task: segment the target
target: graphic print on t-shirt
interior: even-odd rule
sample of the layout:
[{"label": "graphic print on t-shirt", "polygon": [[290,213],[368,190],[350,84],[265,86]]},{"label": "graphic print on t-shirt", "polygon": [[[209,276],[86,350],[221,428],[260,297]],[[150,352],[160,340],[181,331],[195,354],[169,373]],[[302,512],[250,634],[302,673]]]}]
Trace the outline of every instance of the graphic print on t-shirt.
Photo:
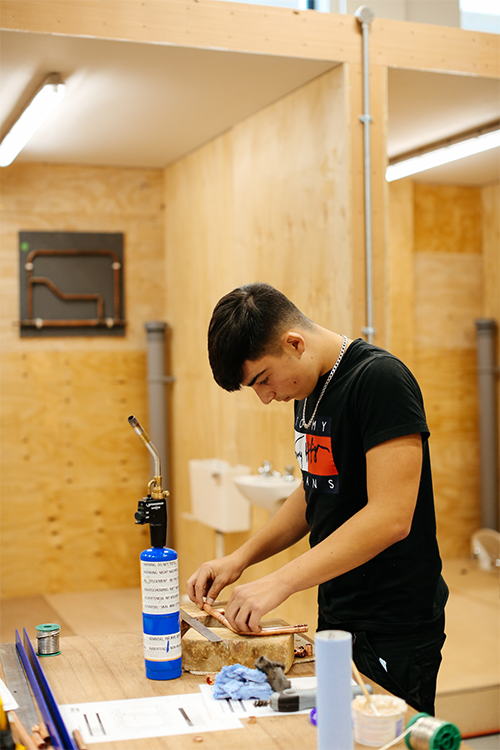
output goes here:
[{"label": "graphic print on t-shirt", "polygon": [[302,417],[297,415],[295,426],[295,454],[303,474],[303,485],[305,490],[312,489],[323,492],[338,493],[338,472],[331,451],[331,417],[317,417],[306,430]]}]

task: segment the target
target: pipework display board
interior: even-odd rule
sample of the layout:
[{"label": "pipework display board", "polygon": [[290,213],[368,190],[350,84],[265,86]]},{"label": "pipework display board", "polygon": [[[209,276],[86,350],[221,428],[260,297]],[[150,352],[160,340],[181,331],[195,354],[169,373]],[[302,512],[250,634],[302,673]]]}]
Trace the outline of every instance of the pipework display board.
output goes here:
[{"label": "pipework display board", "polygon": [[40,232],[21,231],[19,236],[20,282],[20,337],[100,336],[124,336],[126,324],[124,313],[124,242],[122,233]]}]

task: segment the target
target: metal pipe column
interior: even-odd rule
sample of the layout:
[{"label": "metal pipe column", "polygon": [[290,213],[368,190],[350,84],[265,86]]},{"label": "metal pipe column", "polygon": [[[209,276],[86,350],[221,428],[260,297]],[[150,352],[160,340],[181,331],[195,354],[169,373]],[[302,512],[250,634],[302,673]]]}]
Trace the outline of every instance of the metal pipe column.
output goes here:
[{"label": "metal pipe column", "polygon": [[481,482],[481,499],[482,527],[499,531],[499,449],[498,436],[496,382],[499,370],[495,363],[495,340],[497,329],[497,322],[492,319],[480,319],[476,321],[477,343],[477,363],[479,402],[480,462]]},{"label": "metal pipe column", "polygon": [[[166,385],[175,379],[165,374],[165,350],[167,323],[159,321],[151,321],[144,324],[147,335],[147,352],[148,372],[147,379],[148,385],[149,427],[148,431],[160,457],[162,469],[163,485],[166,489],[170,489],[170,474],[168,440],[168,409],[166,395]],[[170,546],[170,524],[167,524],[167,546]]]},{"label": "metal pipe column", "polygon": [[365,218],[366,298],[366,325],[362,331],[367,337],[368,343],[373,343],[373,336],[375,332],[373,325],[373,292],[372,269],[372,219],[371,196],[371,152],[370,127],[373,119],[370,114],[369,52],[369,37],[370,25],[375,16],[373,10],[367,6],[361,6],[355,13],[358,22],[361,26],[362,33],[363,53],[362,65],[363,71],[363,114],[359,119],[363,123],[364,133],[364,196]]}]

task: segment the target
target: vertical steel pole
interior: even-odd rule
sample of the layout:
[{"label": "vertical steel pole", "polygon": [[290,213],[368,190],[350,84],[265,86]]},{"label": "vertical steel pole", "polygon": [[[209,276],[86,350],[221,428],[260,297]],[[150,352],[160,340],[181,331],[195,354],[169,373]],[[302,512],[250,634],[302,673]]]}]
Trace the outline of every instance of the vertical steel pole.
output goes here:
[{"label": "vertical steel pole", "polygon": [[360,117],[364,130],[364,197],[365,219],[365,252],[366,274],[366,324],[362,332],[366,335],[368,343],[373,343],[373,336],[375,332],[373,325],[373,284],[372,261],[372,219],[371,196],[371,140],[370,127],[373,119],[370,114],[369,51],[369,39],[370,25],[375,16],[374,12],[367,6],[362,6],[354,13],[362,29],[362,45],[363,53],[362,58],[363,80],[363,113]]},{"label": "vertical steel pole", "polygon": [[477,341],[477,362],[479,406],[480,458],[482,527],[499,531],[499,456],[496,383],[499,371],[495,363],[495,340],[497,328],[496,320],[491,319],[480,319],[476,321]]},{"label": "vertical steel pole", "polygon": [[[170,474],[168,440],[168,411],[166,395],[166,385],[174,379],[165,375],[165,352],[167,323],[159,321],[153,321],[144,323],[147,334],[148,388],[149,420],[148,426],[152,441],[155,445],[161,460],[163,479],[163,485],[166,489],[170,489]],[[167,524],[167,546],[170,546],[170,532],[171,524]]]}]

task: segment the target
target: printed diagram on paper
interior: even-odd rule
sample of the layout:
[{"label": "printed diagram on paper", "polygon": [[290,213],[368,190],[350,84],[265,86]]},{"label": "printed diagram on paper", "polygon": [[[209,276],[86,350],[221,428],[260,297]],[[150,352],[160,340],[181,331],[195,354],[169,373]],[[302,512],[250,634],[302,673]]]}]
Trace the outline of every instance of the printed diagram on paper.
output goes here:
[{"label": "printed diagram on paper", "polygon": [[218,719],[211,716],[200,693],[171,696],[63,705],[59,709],[70,734],[75,729],[79,730],[85,743],[107,742],[232,729],[243,728],[242,724],[235,716],[228,716]]},{"label": "printed diagram on paper", "polygon": [[[78,728],[85,743],[108,742],[214,731],[243,728],[244,724],[239,720],[254,716],[259,717],[288,715],[282,712],[278,714],[269,706],[254,706],[254,700],[217,700],[213,698],[211,685],[200,684],[198,693],[124,700],[62,705],[60,711],[69,733]],[[291,679],[292,687],[299,689],[308,689],[316,686],[316,677],[304,677]],[[310,713],[309,709],[294,713]]]}]

